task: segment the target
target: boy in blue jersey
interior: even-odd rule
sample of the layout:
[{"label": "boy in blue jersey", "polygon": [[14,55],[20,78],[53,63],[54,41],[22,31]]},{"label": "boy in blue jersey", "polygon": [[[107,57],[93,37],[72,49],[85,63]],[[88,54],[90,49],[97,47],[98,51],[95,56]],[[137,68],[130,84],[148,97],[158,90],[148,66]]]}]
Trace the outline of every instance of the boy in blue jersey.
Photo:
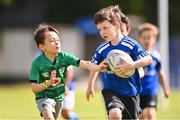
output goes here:
[{"label": "boy in blue jersey", "polygon": [[[121,30],[123,34],[124,35],[128,36],[128,34],[129,34],[131,29],[130,26],[130,22],[127,16],[125,16],[121,11],[121,16],[120,14],[121,20]],[[102,82],[102,86],[104,86],[104,79],[106,79],[106,77],[104,76],[106,76],[105,72],[101,72],[99,73],[100,77],[100,78]],[[103,43],[102,42],[102,44],[103,44]]]},{"label": "boy in blue jersey", "polygon": [[[121,23],[122,27],[121,25],[121,30],[123,34],[123,35],[128,36],[131,30],[129,18],[123,13],[121,11],[121,16],[120,14],[121,18]],[[144,71],[142,67],[138,68],[138,71],[141,79],[144,75]],[[103,83],[104,80],[102,79],[105,79],[105,72],[101,72],[100,74],[100,78],[102,81],[102,85],[104,85],[104,81]]]},{"label": "boy in blue jersey", "polygon": [[44,119],[45,120],[57,120],[62,108],[62,102],[64,98],[65,89],[65,85],[67,70],[67,68],[71,65],[93,71],[100,71],[104,70],[107,66],[107,65],[106,61],[104,61],[99,65],[98,66],[94,64],[89,61],[82,60],[71,54],[61,51],[61,43],[59,37],[59,33],[55,28],[50,25],[44,24],[40,24],[34,33],[34,39],[36,43],[38,48],[42,51],[42,54],[35,59],[32,63],[30,73],[30,79],[32,90],[35,95],[36,103],[39,110]]},{"label": "boy in blue jersey", "polygon": [[140,106],[142,110],[142,112],[140,116],[140,120],[141,119],[155,120],[156,118],[157,97],[158,91],[159,79],[164,91],[164,93],[166,98],[168,98],[170,94],[170,92],[166,78],[164,72],[161,68],[161,64],[160,57],[159,53],[154,49],[156,42],[158,31],[157,27],[154,25],[149,23],[145,23],[139,26],[138,36],[139,40],[139,41],[143,48],[152,56],[153,60],[153,64],[147,65],[149,66],[144,67],[145,75],[141,80],[142,86],[142,91],[140,94]]},{"label": "boy in blue jersey", "polygon": [[[109,119],[117,119],[115,120],[124,119],[137,119],[138,117],[138,94],[141,90],[140,77],[138,73],[137,68],[146,66],[152,63],[152,59],[150,55],[134,40],[133,39],[122,34],[121,27],[122,27],[121,20],[121,12],[118,6],[111,6],[102,9],[96,13],[94,17],[94,21],[101,36],[106,42],[98,47],[96,50],[96,52],[92,58],[92,62],[96,63],[97,64],[101,63],[105,58],[106,60],[107,55],[110,51],[114,49],[118,49],[123,51],[127,53],[132,57],[133,61],[126,64],[124,64],[120,67],[114,69],[121,74],[123,74],[127,71],[134,68],[136,69],[134,74],[131,77],[127,78],[123,78],[119,77],[116,75],[109,69],[106,70],[105,75],[104,84],[102,92],[104,99]],[[93,78],[99,73],[93,71],[90,75],[90,80],[88,84],[88,88],[93,88],[89,90],[93,90],[94,84]],[[87,94],[87,99],[89,100],[92,95],[93,91],[92,91]]]},{"label": "boy in blue jersey", "polygon": [[[123,13],[121,11],[121,16],[120,14],[121,18],[121,26],[122,24],[121,30],[123,34],[124,35],[128,36],[131,30],[129,18]],[[105,76],[105,72],[100,72],[99,75],[100,75],[100,79],[102,83],[102,86],[104,86],[104,79],[106,79]],[[141,79],[144,75],[144,71],[142,67],[138,68],[138,71]],[[87,92],[87,97],[90,93],[88,93],[95,90],[89,90],[92,88],[88,88],[86,94]],[[92,78],[95,80],[93,80],[94,82],[97,78],[96,79],[97,75],[96,73],[96,77]],[[91,93],[92,94],[95,94],[93,93],[95,92]],[[103,41],[102,45],[104,43]]]}]

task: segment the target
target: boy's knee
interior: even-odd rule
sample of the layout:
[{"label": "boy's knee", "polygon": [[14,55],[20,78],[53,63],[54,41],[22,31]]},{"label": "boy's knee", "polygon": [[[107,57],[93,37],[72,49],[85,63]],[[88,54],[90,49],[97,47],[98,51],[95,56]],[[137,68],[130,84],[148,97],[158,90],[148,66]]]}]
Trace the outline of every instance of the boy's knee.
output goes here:
[{"label": "boy's knee", "polygon": [[150,119],[154,119],[156,115],[156,109],[151,107],[151,109],[150,107],[147,111],[147,115],[148,114]]},{"label": "boy's knee", "polygon": [[44,112],[43,110],[42,114],[44,118],[44,120],[54,120],[54,117],[52,112],[46,107],[45,106]]},{"label": "boy's knee", "polygon": [[147,107],[149,108],[145,108],[143,111],[144,115],[143,113],[144,118],[149,119],[155,119],[156,117],[156,109],[152,107]]},{"label": "boy's knee", "polygon": [[114,108],[110,110],[109,113],[109,118],[113,120],[113,119],[118,120],[120,120],[122,117],[122,111],[118,108]]}]

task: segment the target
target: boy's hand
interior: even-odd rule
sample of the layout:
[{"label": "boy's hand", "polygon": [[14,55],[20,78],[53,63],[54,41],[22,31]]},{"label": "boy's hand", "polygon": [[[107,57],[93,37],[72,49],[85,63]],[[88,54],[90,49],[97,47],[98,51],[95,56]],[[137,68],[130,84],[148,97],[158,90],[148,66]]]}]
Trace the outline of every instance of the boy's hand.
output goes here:
[{"label": "boy's hand", "polygon": [[108,65],[108,63],[106,59],[102,61],[98,66],[98,71],[103,72],[105,71]]},{"label": "boy's hand", "polygon": [[88,87],[86,91],[86,97],[89,102],[91,100],[89,99],[94,97],[94,88],[89,86]]},{"label": "boy's hand", "polygon": [[129,70],[134,69],[134,62],[128,62],[130,63],[125,63],[123,64],[119,67],[115,67],[112,69],[113,71],[114,72],[122,75],[129,71]]},{"label": "boy's hand", "polygon": [[170,96],[170,90],[165,90],[164,93],[166,98],[169,98]]},{"label": "boy's hand", "polygon": [[61,81],[62,80],[58,77],[52,80],[53,84],[51,85],[55,85],[54,86],[60,83]]},{"label": "boy's hand", "polygon": [[49,86],[52,86],[50,85],[54,86],[58,85],[61,81],[62,80],[58,77],[56,78],[50,79],[48,82]]}]

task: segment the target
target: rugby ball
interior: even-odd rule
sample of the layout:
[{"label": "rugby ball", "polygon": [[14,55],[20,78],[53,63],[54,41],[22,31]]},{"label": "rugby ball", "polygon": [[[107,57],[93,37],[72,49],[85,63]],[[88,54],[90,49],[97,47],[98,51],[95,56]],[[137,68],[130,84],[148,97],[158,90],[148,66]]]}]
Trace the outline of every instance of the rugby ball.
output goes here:
[{"label": "rugby ball", "polygon": [[132,69],[128,71],[124,74],[119,74],[121,73],[114,72],[112,68],[116,68],[121,66],[121,65],[129,62],[133,62],[132,57],[131,59],[130,55],[123,51],[118,49],[113,49],[115,50],[112,50],[108,53],[107,58],[107,62],[108,60],[109,67],[111,70],[112,71],[118,76],[124,78],[128,78],[134,74],[135,70],[136,69]]}]

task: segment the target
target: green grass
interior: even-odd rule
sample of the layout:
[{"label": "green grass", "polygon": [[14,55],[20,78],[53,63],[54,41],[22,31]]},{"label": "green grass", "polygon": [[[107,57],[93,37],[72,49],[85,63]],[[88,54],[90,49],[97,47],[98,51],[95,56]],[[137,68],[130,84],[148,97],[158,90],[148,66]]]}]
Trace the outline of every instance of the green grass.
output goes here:
[{"label": "green grass", "polygon": [[165,97],[163,96],[162,98],[162,94],[160,98],[159,96],[158,103],[158,108],[157,117],[160,119],[164,119],[162,120],[167,119],[171,120],[173,119],[177,119],[179,120],[180,118],[180,91],[178,91],[172,90],[171,93],[170,99],[167,101],[166,101],[163,99],[161,99]]},{"label": "green grass", "polygon": [[107,118],[106,115],[105,107],[100,92],[95,93],[94,98],[93,98],[89,101],[86,100],[86,91],[84,90],[80,90],[80,89],[76,91],[76,103],[75,110],[78,114],[82,120],[105,120]]},{"label": "green grass", "polygon": [[[0,87],[0,120],[37,120],[42,119],[39,115],[39,113],[36,107],[35,101],[34,100],[34,96],[31,90],[31,88],[29,84],[17,84],[19,85],[1,86]],[[83,89],[78,89],[76,92],[76,103],[75,110],[78,114],[79,115],[81,120],[105,120],[106,118],[105,110],[101,95],[98,91],[93,98],[89,103],[86,99],[85,92],[87,92]],[[180,119],[180,92],[174,91],[171,93],[171,97],[169,101],[169,105],[167,109],[167,106],[165,107],[164,103],[160,98],[159,103],[157,117],[159,119]]]}]

